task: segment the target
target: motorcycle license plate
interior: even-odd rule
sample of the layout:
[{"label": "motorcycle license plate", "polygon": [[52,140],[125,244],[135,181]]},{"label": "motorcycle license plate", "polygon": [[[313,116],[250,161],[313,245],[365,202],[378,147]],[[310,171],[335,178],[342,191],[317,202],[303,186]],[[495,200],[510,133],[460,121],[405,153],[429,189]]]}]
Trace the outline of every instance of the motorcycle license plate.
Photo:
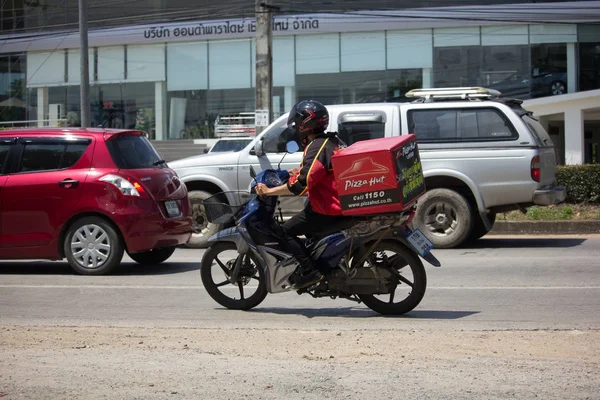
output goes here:
[{"label": "motorcycle license plate", "polygon": [[420,255],[420,256],[424,256],[434,247],[432,242],[418,229],[413,230],[406,238],[407,240]]},{"label": "motorcycle license plate", "polygon": [[166,201],[165,203],[165,207],[167,211],[168,216],[170,217],[174,217],[179,216],[180,212],[178,205],[176,201]]}]

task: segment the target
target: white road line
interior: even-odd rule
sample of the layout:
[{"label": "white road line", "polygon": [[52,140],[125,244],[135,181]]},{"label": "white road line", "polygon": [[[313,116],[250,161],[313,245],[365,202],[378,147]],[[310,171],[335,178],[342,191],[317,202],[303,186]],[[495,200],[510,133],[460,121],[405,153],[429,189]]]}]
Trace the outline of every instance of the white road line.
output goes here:
[{"label": "white road line", "polygon": [[[173,286],[151,285],[47,285],[43,284],[37,285],[10,284],[0,285],[0,288],[40,289],[153,289],[176,290],[204,290],[204,287],[200,285],[194,286]],[[599,290],[600,286],[468,286],[464,287],[460,286],[429,286],[426,290]],[[239,290],[236,286],[227,286],[222,289]],[[251,289],[256,289],[256,286],[244,286],[244,288]]]}]

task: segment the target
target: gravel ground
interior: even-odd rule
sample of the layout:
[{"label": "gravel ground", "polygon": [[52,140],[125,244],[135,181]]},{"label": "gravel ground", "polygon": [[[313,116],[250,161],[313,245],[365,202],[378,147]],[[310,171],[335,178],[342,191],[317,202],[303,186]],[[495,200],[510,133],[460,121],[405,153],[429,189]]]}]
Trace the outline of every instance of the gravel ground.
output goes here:
[{"label": "gravel ground", "polygon": [[379,330],[313,330],[229,329],[3,326],[0,330],[0,396],[9,399],[216,399],[405,399],[508,399],[600,399],[600,331],[467,331],[455,332]]}]

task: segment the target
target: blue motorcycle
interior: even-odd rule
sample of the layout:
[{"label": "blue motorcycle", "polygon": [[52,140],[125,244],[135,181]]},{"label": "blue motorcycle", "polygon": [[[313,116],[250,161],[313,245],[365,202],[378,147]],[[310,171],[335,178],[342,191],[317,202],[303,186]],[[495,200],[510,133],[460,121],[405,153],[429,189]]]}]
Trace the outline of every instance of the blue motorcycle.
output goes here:
[{"label": "blue motorcycle", "polygon": [[[289,281],[299,263],[281,248],[280,243],[282,218],[277,218],[279,202],[277,196],[261,197],[253,192],[259,182],[271,187],[281,186],[289,177],[288,171],[278,169],[266,169],[257,174],[251,166],[250,173],[253,179],[249,192],[223,192],[205,200],[203,204],[209,222],[224,224],[234,222],[234,226],[220,231],[209,239],[210,246],[204,254],[201,263],[201,279],[208,294],[223,307],[239,310],[249,310],[259,305],[268,294],[296,291],[300,294],[307,293],[314,297],[342,298],[362,303],[376,312],[387,315],[401,315],[414,309],[421,301],[425,293],[427,284],[426,272],[420,257],[437,267],[441,265],[431,252],[433,245],[419,230],[412,231],[407,227],[414,214],[414,207],[401,213],[373,215],[347,218],[342,226],[324,227],[318,236],[303,239],[314,262],[328,270],[323,280],[309,287],[298,289]],[[290,141],[288,152],[295,152],[298,145]]]}]

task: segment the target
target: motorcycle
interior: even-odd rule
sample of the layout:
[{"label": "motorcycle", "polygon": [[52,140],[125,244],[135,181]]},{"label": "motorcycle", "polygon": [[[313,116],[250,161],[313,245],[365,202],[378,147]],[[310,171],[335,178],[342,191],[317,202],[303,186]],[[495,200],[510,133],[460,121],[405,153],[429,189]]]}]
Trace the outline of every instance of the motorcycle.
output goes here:
[{"label": "motorcycle", "polygon": [[[288,171],[277,169],[264,169],[257,175],[251,165],[250,174],[253,179],[248,192],[221,192],[203,201],[208,222],[223,224],[234,222],[234,226],[222,230],[209,239],[210,246],[204,254],[201,263],[201,279],[207,292],[218,304],[229,309],[248,310],[258,306],[269,293],[274,294],[295,291],[299,294],[308,294],[315,298],[325,297],[346,299],[364,304],[375,312],[386,315],[401,315],[413,310],[421,301],[426,291],[427,277],[421,258],[437,268],[441,265],[431,252],[433,245],[419,230],[412,231],[407,227],[415,213],[415,206],[400,213],[348,217],[341,226],[324,227],[320,234],[302,240],[315,263],[327,267],[324,279],[306,288],[295,288],[290,278],[299,264],[292,256],[282,250],[280,244],[282,215],[277,196],[261,197],[254,192],[255,185],[262,183],[270,187],[281,186],[289,177]],[[293,154],[298,148],[296,142],[289,142],[286,151]],[[248,296],[250,289],[256,289]]]}]

